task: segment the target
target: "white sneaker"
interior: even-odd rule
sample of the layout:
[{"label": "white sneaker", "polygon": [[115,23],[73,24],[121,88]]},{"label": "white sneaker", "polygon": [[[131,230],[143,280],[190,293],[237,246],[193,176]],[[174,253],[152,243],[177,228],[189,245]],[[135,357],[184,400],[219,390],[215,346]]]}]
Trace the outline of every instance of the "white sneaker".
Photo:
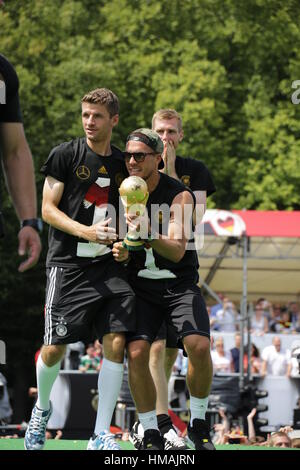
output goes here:
[{"label": "white sneaker", "polygon": [[108,432],[109,431],[102,431],[99,435],[95,435],[95,434],[91,437],[88,443],[87,450],[121,450],[121,448],[119,444],[115,441],[115,438],[113,434]]},{"label": "white sneaker", "polygon": [[26,450],[42,450],[45,444],[45,440],[46,428],[52,412],[52,405],[50,401],[50,406],[49,410],[41,410],[35,405],[32,411],[31,418],[28,425],[25,435],[24,442],[24,446]]},{"label": "white sneaker", "polygon": [[179,450],[177,451],[184,450],[189,450],[189,447],[188,447],[184,438],[179,437],[174,429],[170,429],[168,432],[163,435],[164,441],[164,450]]}]

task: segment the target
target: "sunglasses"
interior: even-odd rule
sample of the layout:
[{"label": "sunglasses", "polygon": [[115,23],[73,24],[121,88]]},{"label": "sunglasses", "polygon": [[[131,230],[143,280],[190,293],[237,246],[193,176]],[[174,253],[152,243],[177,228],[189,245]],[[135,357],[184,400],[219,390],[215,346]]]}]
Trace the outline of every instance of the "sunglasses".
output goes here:
[{"label": "sunglasses", "polygon": [[134,153],[128,152],[123,152],[124,158],[126,162],[129,162],[132,157],[134,158],[135,162],[139,163],[144,161],[147,155],[156,155],[156,153],[152,152],[151,153],[139,152]]}]

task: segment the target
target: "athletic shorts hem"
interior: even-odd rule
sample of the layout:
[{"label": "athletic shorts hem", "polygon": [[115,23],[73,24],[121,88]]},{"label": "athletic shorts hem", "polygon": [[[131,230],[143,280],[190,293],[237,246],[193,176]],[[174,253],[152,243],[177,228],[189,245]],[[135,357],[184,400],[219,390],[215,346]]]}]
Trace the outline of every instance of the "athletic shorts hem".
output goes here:
[{"label": "athletic shorts hem", "polygon": [[101,343],[103,338],[103,337],[109,334],[122,334],[126,336],[126,334],[131,334],[135,332],[133,330],[123,329],[113,330],[113,329],[100,335],[96,333],[96,332],[89,337],[89,336],[84,337],[82,336],[74,336],[70,338],[60,338],[56,336],[52,338],[51,342],[49,343],[48,343],[44,341],[44,345],[46,346],[57,345],[65,345],[72,344],[79,341],[85,342],[92,341],[93,336],[95,336]]},{"label": "athletic shorts hem", "polygon": [[183,339],[184,337],[192,335],[198,335],[208,337],[206,338],[210,339],[210,333],[208,333],[204,331],[194,330],[189,330],[191,331],[186,331],[180,334],[179,339]]},{"label": "athletic shorts hem", "polygon": [[126,336],[128,334],[133,334],[134,332],[134,330],[130,329],[125,329],[127,328],[122,329],[118,329],[114,330],[113,328],[106,332],[106,331],[102,334],[101,335],[97,335],[100,342],[102,342],[104,336],[108,335],[109,334],[122,334]]},{"label": "athletic shorts hem", "polygon": [[149,342],[150,344],[155,341],[148,336],[144,335],[137,335],[135,336],[129,336],[127,339],[127,343],[135,341],[142,340]]}]

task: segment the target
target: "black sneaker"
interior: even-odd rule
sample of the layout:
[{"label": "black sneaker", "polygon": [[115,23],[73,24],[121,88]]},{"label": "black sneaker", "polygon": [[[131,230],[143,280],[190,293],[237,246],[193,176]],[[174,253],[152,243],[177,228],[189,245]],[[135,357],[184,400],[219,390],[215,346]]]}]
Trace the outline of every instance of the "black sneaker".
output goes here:
[{"label": "black sneaker", "polygon": [[159,431],[154,429],[149,429],[144,432],[144,436],[142,446],[141,445],[141,450],[147,450],[151,451],[160,450],[164,450],[164,440]]},{"label": "black sneaker", "polygon": [[143,442],[144,431],[139,421],[138,421],[134,423],[129,434],[129,441],[134,445],[135,449],[140,450]]},{"label": "black sneaker", "polygon": [[195,450],[216,450],[211,440],[210,435],[209,428],[205,420],[199,419],[194,419],[192,428],[189,423],[188,430],[188,439],[189,443],[195,447]]}]

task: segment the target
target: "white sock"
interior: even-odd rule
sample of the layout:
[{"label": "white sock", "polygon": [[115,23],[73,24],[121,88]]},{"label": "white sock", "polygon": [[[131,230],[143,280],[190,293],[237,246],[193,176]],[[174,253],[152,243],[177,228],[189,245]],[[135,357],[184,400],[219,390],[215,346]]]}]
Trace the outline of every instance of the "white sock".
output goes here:
[{"label": "white sock", "polygon": [[37,361],[36,368],[37,384],[38,392],[38,396],[36,404],[37,407],[42,410],[49,410],[50,406],[49,399],[52,388],[55,381],[59,373],[60,367],[60,361],[53,366],[49,367],[44,363],[40,354]]},{"label": "white sock", "polygon": [[109,431],[113,414],[120,391],[123,379],[123,374],[124,368],[123,364],[110,361],[104,358],[98,379],[98,386],[99,398],[95,430],[96,435],[105,430]]},{"label": "white sock", "polygon": [[144,430],[145,431],[149,429],[152,429],[159,430],[158,425],[157,419],[156,410],[155,410],[144,413],[138,413],[138,418]]},{"label": "white sock", "polygon": [[191,415],[190,422],[192,426],[193,420],[194,419],[200,419],[205,420],[205,417],[208,405],[208,397],[204,398],[198,398],[191,396],[190,397],[190,411]]}]

